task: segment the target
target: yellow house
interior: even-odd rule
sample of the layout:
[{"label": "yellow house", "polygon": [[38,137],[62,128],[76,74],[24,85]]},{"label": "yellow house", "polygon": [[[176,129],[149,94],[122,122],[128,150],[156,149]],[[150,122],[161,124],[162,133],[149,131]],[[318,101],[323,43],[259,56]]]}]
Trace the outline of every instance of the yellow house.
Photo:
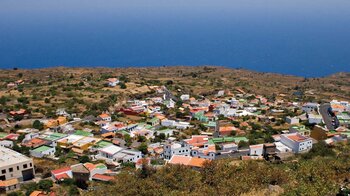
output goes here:
[{"label": "yellow house", "polygon": [[50,128],[58,126],[64,124],[68,122],[66,117],[62,116],[60,116],[56,119],[52,119],[50,120],[45,124],[46,128]]},{"label": "yellow house", "polygon": [[73,148],[79,149],[83,151],[84,151],[88,150],[91,146],[96,145],[94,144],[98,142],[102,139],[91,137],[85,137],[73,143]]},{"label": "yellow house", "polygon": [[71,148],[74,144],[75,143],[84,138],[86,137],[78,135],[71,134],[73,135],[70,135],[61,139],[60,138],[57,142],[57,145],[61,147],[62,148]]}]

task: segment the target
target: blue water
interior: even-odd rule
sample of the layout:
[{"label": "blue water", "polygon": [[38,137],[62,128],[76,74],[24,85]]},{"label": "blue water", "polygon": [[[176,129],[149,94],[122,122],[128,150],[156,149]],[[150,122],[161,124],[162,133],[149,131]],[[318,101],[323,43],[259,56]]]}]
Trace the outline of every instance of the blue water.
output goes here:
[{"label": "blue water", "polygon": [[76,0],[0,0],[0,68],[37,68],[62,65],[69,66],[110,66],[114,67],[176,65],[218,65],[267,72],[275,72],[309,77],[323,76],[342,71],[350,71],[350,0],[189,0]]}]

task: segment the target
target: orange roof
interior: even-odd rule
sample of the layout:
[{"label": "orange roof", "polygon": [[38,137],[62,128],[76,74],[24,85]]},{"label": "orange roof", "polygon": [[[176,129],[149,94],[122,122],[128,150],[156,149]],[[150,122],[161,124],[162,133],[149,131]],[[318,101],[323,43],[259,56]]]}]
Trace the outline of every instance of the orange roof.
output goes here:
[{"label": "orange roof", "polygon": [[246,122],[242,122],[241,121],[240,126],[248,126],[250,125]]},{"label": "orange roof", "polygon": [[63,168],[62,168],[54,170],[51,171],[52,174],[55,175],[63,173],[65,173],[71,170],[71,168],[69,167],[65,167]]},{"label": "orange roof", "polygon": [[294,135],[288,135],[287,137],[292,140],[300,142],[300,141],[304,141],[306,138],[300,135],[296,134]]},{"label": "orange roof", "polygon": [[112,82],[117,82],[119,80],[116,78],[108,78],[107,81]]},{"label": "orange roof", "polygon": [[150,158],[142,158],[137,160],[136,165],[149,164],[150,162]]},{"label": "orange roof", "polygon": [[0,187],[6,187],[15,185],[19,183],[18,179],[14,178],[16,179],[12,179],[4,181],[0,181]]},{"label": "orange roof", "polygon": [[31,147],[36,146],[43,145],[47,142],[46,141],[39,138],[34,138],[29,141],[23,144],[24,146]]},{"label": "orange roof", "polygon": [[340,104],[332,104],[331,106],[332,108],[345,109],[345,106],[344,106]]},{"label": "orange roof", "polygon": [[235,127],[233,126],[223,126],[225,127],[220,127],[219,130],[221,132],[225,132],[234,131],[235,129]]},{"label": "orange roof", "polygon": [[188,165],[188,164],[190,161],[191,157],[189,156],[177,155],[173,155],[169,162],[171,164],[179,164]]},{"label": "orange roof", "polygon": [[187,156],[181,155],[173,155],[169,162],[167,163],[172,164],[180,164],[188,166],[197,167],[202,167],[205,161],[207,161],[206,159],[194,157]]},{"label": "orange roof", "polygon": [[70,178],[67,173],[63,173],[55,176],[57,180],[60,180],[58,181],[65,179],[69,179]]},{"label": "orange roof", "polygon": [[165,119],[166,117],[164,115],[160,114],[155,114],[154,116],[161,120]]},{"label": "orange roof", "polygon": [[34,191],[29,195],[32,196],[38,196],[42,195],[42,191]]},{"label": "orange roof", "polygon": [[259,144],[255,145],[250,145],[250,148],[254,149],[263,148],[263,144]]},{"label": "orange roof", "polygon": [[116,134],[112,132],[108,132],[103,134],[100,136],[105,137],[110,137],[110,136],[114,137],[115,135]]},{"label": "orange roof", "polygon": [[189,163],[188,164],[189,166],[198,167],[203,167],[204,163],[208,160],[202,158],[192,157]]},{"label": "orange roof", "polygon": [[193,135],[191,139],[186,139],[185,142],[194,146],[202,146],[206,143],[208,142],[208,136],[200,135]]},{"label": "orange roof", "polygon": [[51,193],[47,194],[42,191],[34,191],[29,195],[32,196],[55,196],[55,193],[53,192],[49,192]]},{"label": "orange roof", "polygon": [[102,118],[106,118],[110,117],[108,114],[104,113],[98,116]]},{"label": "orange roof", "polygon": [[96,168],[96,165],[95,165],[91,163],[85,163],[84,166],[90,171]]},{"label": "orange roof", "polygon": [[110,181],[114,179],[112,176],[109,176],[101,174],[96,174],[92,176],[93,179],[103,181]]}]

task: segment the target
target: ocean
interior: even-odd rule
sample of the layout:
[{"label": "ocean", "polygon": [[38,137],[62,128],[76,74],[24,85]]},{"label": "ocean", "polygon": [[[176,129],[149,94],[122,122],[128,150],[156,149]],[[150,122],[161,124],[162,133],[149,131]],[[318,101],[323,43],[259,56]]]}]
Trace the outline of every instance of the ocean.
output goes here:
[{"label": "ocean", "polygon": [[31,69],[58,66],[99,66],[118,67],[180,65],[215,65],[253,70],[263,72],[272,72],[309,77],[322,77],[338,72],[350,72],[350,0],[217,0],[124,0],[37,0],[33,1],[23,0],[0,0],[0,68],[4,69],[21,68]]}]

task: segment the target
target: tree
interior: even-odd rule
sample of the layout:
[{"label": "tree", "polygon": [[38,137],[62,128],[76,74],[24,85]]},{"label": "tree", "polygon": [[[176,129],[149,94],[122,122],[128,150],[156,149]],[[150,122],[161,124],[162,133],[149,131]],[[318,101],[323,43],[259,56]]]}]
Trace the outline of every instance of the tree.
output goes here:
[{"label": "tree", "polygon": [[142,143],[141,144],[138,148],[138,150],[142,152],[143,154],[147,154],[148,152],[148,147],[147,143],[144,142]]},{"label": "tree", "polygon": [[26,183],[22,184],[21,189],[24,190],[26,196],[28,196],[34,191],[38,189],[38,186],[36,182],[28,182],[30,183]]},{"label": "tree", "polygon": [[147,138],[144,136],[138,135],[137,140],[139,142],[143,142],[147,141]]},{"label": "tree", "polygon": [[33,123],[33,126],[32,127],[39,130],[42,130],[44,127],[43,122],[42,124],[39,120],[35,120]]},{"label": "tree", "polygon": [[40,189],[46,192],[50,192],[51,187],[53,187],[53,182],[50,180],[40,180],[38,184],[39,189]]},{"label": "tree", "polygon": [[238,146],[239,148],[244,147],[248,147],[249,145],[249,143],[245,141],[241,140],[238,144]]},{"label": "tree", "polygon": [[15,121],[21,121],[23,119],[23,115],[15,115],[14,118]]},{"label": "tree", "polygon": [[233,132],[232,130],[230,135],[232,136],[236,136],[237,132],[233,130]]},{"label": "tree", "polygon": [[24,140],[25,136],[26,135],[23,134],[19,135],[19,136],[17,140],[18,143],[20,143]]},{"label": "tree", "polygon": [[85,163],[90,162],[90,158],[86,155],[79,157],[78,159],[80,163]]},{"label": "tree", "polygon": [[62,154],[62,148],[58,145],[56,146],[55,155],[56,157],[60,157]]},{"label": "tree", "polygon": [[159,137],[161,140],[165,140],[166,138],[166,137],[165,133],[161,133],[160,132]]},{"label": "tree", "polygon": [[125,134],[124,137],[125,143],[126,141],[126,146],[130,146],[132,142],[132,139],[130,135],[129,134]]},{"label": "tree", "polygon": [[124,82],[120,82],[119,85],[121,89],[126,89],[127,87]]},{"label": "tree", "polygon": [[44,100],[45,103],[50,103],[50,99],[46,98]]}]

